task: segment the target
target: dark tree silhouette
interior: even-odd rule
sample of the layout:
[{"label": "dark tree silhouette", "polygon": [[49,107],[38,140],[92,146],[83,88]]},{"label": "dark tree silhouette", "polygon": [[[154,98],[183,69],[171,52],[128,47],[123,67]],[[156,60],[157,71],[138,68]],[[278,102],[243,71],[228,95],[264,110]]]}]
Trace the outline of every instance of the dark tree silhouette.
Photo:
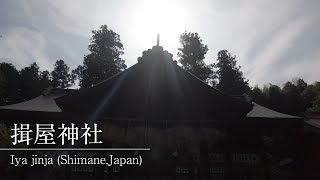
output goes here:
[{"label": "dark tree silhouette", "polygon": [[303,116],[303,112],[320,112],[319,100],[320,98],[320,83],[315,82],[315,83],[308,85],[302,78],[297,80],[289,81],[284,84],[283,89],[278,86],[270,84],[269,86],[264,86],[263,90],[259,89],[257,86],[252,90],[251,94],[253,101],[257,103],[278,111],[281,112],[294,115]]},{"label": "dark tree silhouette", "polygon": [[283,94],[285,99],[284,99],[285,101],[283,105],[284,105],[284,112],[289,113],[287,114],[299,115],[299,113],[303,112],[305,108],[304,107],[303,102],[298,89],[296,85],[289,81],[284,85],[283,89],[282,87],[282,92]]},{"label": "dark tree silhouette", "polygon": [[218,79],[217,88],[220,89],[220,90],[230,94],[241,94],[245,93],[250,94],[250,88],[248,84],[248,80],[247,80],[243,77],[243,73],[240,70],[241,67],[236,65],[236,57],[231,55],[227,50],[222,50],[218,52],[218,54],[217,63],[214,63],[213,66],[216,70],[214,73],[214,79]]},{"label": "dark tree silhouette", "polygon": [[284,97],[281,91],[281,89],[280,87],[276,85],[270,84],[271,85],[267,88],[263,90],[265,91],[267,98],[267,107],[268,107],[274,110],[281,112],[283,112],[283,107]]},{"label": "dark tree silhouette", "polygon": [[320,82],[315,82],[315,83],[308,85],[301,94],[302,98],[304,103],[307,108],[308,111],[316,112],[320,112],[320,110],[317,106],[319,107],[320,104],[318,104],[320,97]]},{"label": "dark tree silhouette", "polygon": [[69,68],[65,63],[63,60],[57,60],[54,66],[54,70],[51,73],[52,80],[51,85],[52,83],[52,87],[57,88],[67,88],[73,85],[74,85],[74,78],[70,72],[69,73]]},{"label": "dark tree silhouette", "polygon": [[308,85],[304,80],[299,78],[300,79],[295,80],[294,83],[296,86],[299,94],[301,94]]},{"label": "dark tree silhouette", "polygon": [[28,100],[37,96],[41,93],[40,82],[40,74],[38,65],[34,62],[28,67],[23,68],[20,72],[21,80],[21,87],[20,85],[21,91],[21,96],[22,96],[24,100]]},{"label": "dark tree silhouette", "polygon": [[119,35],[112,30],[108,29],[107,25],[103,25],[97,30],[92,31],[93,35],[91,39],[91,43],[88,47],[90,53],[84,57],[83,65],[78,66],[73,72],[80,80],[80,84],[79,84],[81,88],[88,88],[120,72],[126,68],[125,62],[121,57],[124,53],[123,51],[124,49],[120,39],[120,35]]},{"label": "dark tree silhouette", "polygon": [[45,71],[40,72],[40,87],[41,91],[43,91],[47,88],[51,86],[51,76],[49,72],[50,71],[45,70]]},{"label": "dark tree silhouette", "polygon": [[197,77],[203,81],[207,81],[210,76],[212,72],[211,68],[204,63],[205,54],[207,53],[208,49],[207,45],[202,44],[202,40],[198,34],[199,33],[184,32],[184,33],[180,35],[180,43],[182,47],[178,49],[178,53],[179,61],[182,65],[182,68],[193,74]]},{"label": "dark tree silhouette", "polygon": [[267,100],[266,95],[258,86],[255,86],[252,90],[251,96],[252,96],[253,101],[261,105],[266,105]]},{"label": "dark tree silhouette", "polygon": [[308,109],[309,111],[319,113],[320,111],[320,95],[318,95],[317,97],[316,95],[314,102],[313,100],[311,108]]},{"label": "dark tree silhouette", "polygon": [[15,103],[21,101],[21,98],[19,94],[19,90],[20,78],[18,70],[11,64],[9,63],[0,63],[0,104],[3,105]]}]

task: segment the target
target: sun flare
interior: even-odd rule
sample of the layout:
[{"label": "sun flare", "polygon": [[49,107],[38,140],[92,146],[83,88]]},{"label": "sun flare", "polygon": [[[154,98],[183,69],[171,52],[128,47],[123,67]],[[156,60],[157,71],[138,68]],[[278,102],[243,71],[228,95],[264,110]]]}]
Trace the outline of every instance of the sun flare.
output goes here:
[{"label": "sun flare", "polygon": [[151,43],[155,44],[156,33],[159,33],[161,37],[160,45],[169,45],[173,40],[178,42],[178,36],[186,30],[185,24],[186,14],[181,6],[175,2],[167,0],[147,0],[139,4],[135,11],[132,21],[132,30],[135,31],[134,34],[139,36],[140,40],[147,44]]}]

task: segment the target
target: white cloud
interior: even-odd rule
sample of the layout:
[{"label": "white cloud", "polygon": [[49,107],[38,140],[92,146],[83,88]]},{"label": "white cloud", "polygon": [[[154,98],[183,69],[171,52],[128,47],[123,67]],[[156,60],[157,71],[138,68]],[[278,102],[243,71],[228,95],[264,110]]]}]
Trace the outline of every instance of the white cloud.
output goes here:
[{"label": "white cloud", "polygon": [[319,69],[320,65],[320,48],[319,48],[312,54],[308,56],[303,57],[303,59],[300,59],[295,63],[290,64],[286,69],[284,69],[283,73],[282,73],[284,77],[285,78],[289,80],[296,77],[304,79],[305,81],[309,83],[313,83],[315,81],[320,81],[320,79],[319,78],[315,79],[315,77],[320,77],[320,73]]},{"label": "white cloud", "polygon": [[[218,50],[225,49],[237,56],[238,64],[242,66],[245,77],[249,79],[250,85],[284,82],[288,80],[288,67],[294,68],[298,57],[289,60],[282,58],[292,53],[290,48],[297,46],[299,39],[307,39],[307,28],[320,29],[314,22],[318,20],[317,0],[306,2],[298,0],[285,0],[277,2],[269,1],[233,0],[229,1],[219,0],[178,0],[174,3],[187,13],[183,18],[184,23],[183,28],[172,30],[170,37],[162,34],[160,43],[167,50],[173,54],[175,59],[179,42],[179,31],[183,32],[185,30],[199,33],[205,43],[210,47],[206,57],[206,63],[214,63]],[[16,64],[27,65],[32,61],[36,61],[44,66],[50,67],[53,63],[49,61],[48,54],[55,58],[65,58],[66,62],[74,67],[82,62],[83,55],[87,53],[86,46],[91,35],[91,30],[99,28],[101,24],[106,24],[120,35],[125,49],[124,59],[129,66],[137,62],[137,57],[141,56],[142,51],[152,47],[156,41],[157,36],[139,32],[138,28],[133,26],[136,24],[135,13],[143,10],[142,0],[133,1],[129,0],[110,1],[102,0],[89,1],[41,0],[17,0],[16,4],[23,8],[27,22],[35,31],[27,27],[8,27],[8,33],[5,38],[0,39],[0,55],[13,60]],[[301,76],[316,80],[319,76],[302,71],[292,70],[289,76]],[[34,47],[36,43],[38,48],[28,48],[32,51],[20,51],[26,46]],[[150,25],[145,17],[140,19],[142,25]],[[313,43],[311,48],[318,49],[320,43]],[[305,51],[296,52],[302,58]],[[275,74],[276,68],[284,70]],[[167,6],[172,6],[172,3],[163,3]],[[10,33],[11,41],[6,40]],[[51,44],[57,48],[52,51]],[[22,35],[24,31],[30,35]],[[35,56],[42,57],[35,60]],[[166,13],[165,7],[162,12]]]},{"label": "white cloud", "polygon": [[1,59],[13,64],[19,69],[29,65],[34,62],[36,62],[40,68],[44,70],[48,70],[52,69],[52,64],[49,59],[47,55],[46,49],[47,45],[46,39],[42,33],[36,31],[21,27],[16,27],[18,28],[11,29],[11,31],[7,33],[3,34],[3,36],[0,40],[0,57]]},{"label": "white cloud", "polygon": [[[253,70],[249,75],[252,84],[258,84],[272,82],[275,74],[271,74],[272,70],[278,66],[280,61],[287,61],[290,59],[284,59],[287,52],[289,48],[293,46],[294,41],[302,34],[309,24],[309,19],[304,18],[300,18],[286,25],[271,37],[266,46],[262,51],[257,57],[253,59],[251,67]],[[281,77],[281,72],[277,72],[276,76]]]}]

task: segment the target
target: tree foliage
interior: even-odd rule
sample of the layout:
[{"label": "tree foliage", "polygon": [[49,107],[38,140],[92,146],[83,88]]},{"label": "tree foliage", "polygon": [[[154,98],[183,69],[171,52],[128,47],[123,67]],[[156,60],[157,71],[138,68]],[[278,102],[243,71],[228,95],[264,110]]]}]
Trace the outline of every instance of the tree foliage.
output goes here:
[{"label": "tree foliage", "polygon": [[281,112],[294,115],[303,116],[303,113],[307,111],[312,112],[320,112],[320,83],[316,82],[309,85],[301,79],[290,81],[286,82],[282,88],[278,86],[270,84],[269,86],[265,86],[262,90],[257,86],[253,89],[251,94],[253,98],[253,101],[272,109]]},{"label": "tree foliage", "polygon": [[[66,88],[72,85],[71,73],[69,71],[69,67],[60,59],[55,65],[55,69],[51,73],[46,70],[44,71],[40,71],[38,66],[35,62],[19,71],[10,63],[0,63],[0,105],[6,105],[16,103],[23,101],[28,100],[40,95],[45,89],[51,86],[58,88]],[[53,79],[51,76],[52,73]]]},{"label": "tree foliage", "polygon": [[284,97],[281,91],[281,89],[280,87],[276,85],[270,84],[269,87],[264,90],[266,92],[267,98],[267,106],[272,108],[272,109],[277,111],[284,112],[282,106],[284,101]]},{"label": "tree foliage", "polygon": [[51,76],[52,78],[51,83],[52,87],[57,88],[67,88],[72,86],[73,84],[74,86],[74,76],[69,72],[69,68],[66,63],[62,60],[57,60],[54,66],[54,70],[51,72]]},{"label": "tree foliage", "polygon": [[319,106],[320,92],[320,82],[316,82],[312,84],[307,86],[301,94],[302,98],[304,103],[307,108],[307,111],[316,112],[320,112]]},{"label": "tree foliage", "polygon": [[84,57],[83,65],[78,66],[78,68],[73,71],[73,74],[77,76],[80,80],[80,84],[79,84],[81,88],[88,88],[120,72],[126,68],[125,62],[121,57],[124,53],[123,51],[124,49],[120,39],[120,35],[119,35],[112,30],[108,29],[107,25],[103,25],[97,30],[92,31],[93,34],[91,39],[91,43],[88,47],[90,53]]},{"label": "tree foliage", "polygon": [[21,101],[21,97],[19,94],[20,77],[19,72],[12,64],[8,63],[0,63],[0,104],[2,105],[15,103]]},{"label": "tree foliage", "polygon": [[264,92],[257,86],[255,86],[252,90],[251,94],[253,101],[259,104],[266,104],[267,100],[267,96],[266,98],[265,92]]},{"label": "tree foliage", "polygon": [[21,92],[21,96],[26,100],[31,99],[37,96],[41,93],[40,78],[40,73],[38,65],[34,62],[29,66],[24,68],[20,71],[21,81],[20,85]]},{"label": "tree foliage", "polygon": [[296,86],[299,94],[300,94],[306,89],[308,85],[304,80],[299,78],[300,79],[295,80],[294,83]]},{"label": "tree foliage", "polygon": [[[203,81],[210,82],[216,82],[216,87],[222,91],[231,94],[241,94],[246,93],[251,95],[254,102],[262,105],[277,111],[294,115],[302,115],[303,112],[307,111],[320,113],[320,82],[315,82],[312,84],[308,84],[302,79],[297,79],[287,82],[281,86],[270,84],[261,89],[257,86],[251,90],[248,84],[248,80],[244,78],[243,74],[237,64],[236,57],[231,55],[227,50],[222,50],[218,52],[217,62],[209,66],[204,63],[204,59],[208,49],[207,45],[203,45],[201,37],[196,33],[184,32],[180,37],[181,46],[178,53],[179,61],[183,68],[196,76]],[[69,68],[62,59],[55,62],[53,72],[46,71],[40,71],[38,65],[34,63],[27,67],[22,68],[19,72],[12,64],[6,63],[0,63],[0,105],[5,105],[15,103],[33,98],[41,94],[43,90],[50,86],[57,88],[67,88],[73,86],[75,75],[80,81],[80,87],[84,88],[88,88],[120,72],[126,68],[124,61],[121,57],[124,49],[119,35],[104,25],[98,30],[92,31],[91,43],[88,47],[90,53],[84,57],[83,63],[70,73]],[[215,71],[211,71],[213,67]]]},{"label": "tree foliage", "polygon": [[304,106],[298,87],[293,83],[289,81],[283,86],[282,91],[283,94],[285,99],[284,108],[286,113],[290,114],[294,114],[298,115],[299,113],[304,111]]},{"label": "tree foliage", "polygon": [[211,68],[205,64],[204,59],[206,54],[208,50],[208,47],[202,43],[202,40],[198,34],[199,33],[184,32],[184,33],[180,35],[180,43],[182,47],[178,49],[178,53],[179,61],[182,65],[182,68],[186,70],[194,75],[203,81],[207,81],[210,76],[212,72]]},{"label": "tree foliage", "polygon": [[40,72],[40,87],[41,91],[43,91],[47,88],[51,86],[51,76],[49,71],[45,70],[46,71]]},{"label": "tree foliage", "polygon": [[218,54],[217,63],[214,63],[213,66],[216,70],[214,73],[214,78],[218,80],[217,87],[220,90],[230,94],[241,94],[245,93],[249,94],[250,92],[250,88],[248,84],[248,80],[247,80],[243,77],[243,73],[240,70],[241,66],[237,66],[236,56],[232,56],[227,50],[222,50],[218,52]]}]

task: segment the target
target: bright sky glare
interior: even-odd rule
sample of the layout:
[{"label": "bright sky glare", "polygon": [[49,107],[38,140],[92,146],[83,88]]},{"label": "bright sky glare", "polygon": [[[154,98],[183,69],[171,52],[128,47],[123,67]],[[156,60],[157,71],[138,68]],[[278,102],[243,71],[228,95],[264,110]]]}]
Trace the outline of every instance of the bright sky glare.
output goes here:
[{"label": "bright sky glare", "polygon": [[81,0],[77,1],[61,0],[14,0],[3,0],[0,7],[0,61],[13,63],[17,68],[22,68],[36,61],[42,70],[52,70],[54,62],[58,59],[63,59],[73,69],[82,63],[84,55],[88,53],[87,47],[91,36],[91,30],[98,29],[101,25],[105,24],[119,34],[125,49],[124,57],[128,66],[134,65],[143,51],[153,47],[156,43],[156,35],[160,32],[160,45],[170,52],[177,60],[177,50],[180,46],[179,41],[179,35],[185,31],[197,32],[209,48],[205,61],[207,63],[214,63],[219,50],[225,49],[237,56],[238,64],[242,66],[243,71],[251,86],[258,85],[262,86],[269,83],[281,85],[287,81],[297,77],[303,78],[310,83],[319,80],[320,74],[320,38],[319,34],[320,28],[320,14],[318,9],[320,1],[314,0],[305,1],[301,0],[283,0],[275,2],[268,0],[255,1],[249,0],[116,0]]}]

